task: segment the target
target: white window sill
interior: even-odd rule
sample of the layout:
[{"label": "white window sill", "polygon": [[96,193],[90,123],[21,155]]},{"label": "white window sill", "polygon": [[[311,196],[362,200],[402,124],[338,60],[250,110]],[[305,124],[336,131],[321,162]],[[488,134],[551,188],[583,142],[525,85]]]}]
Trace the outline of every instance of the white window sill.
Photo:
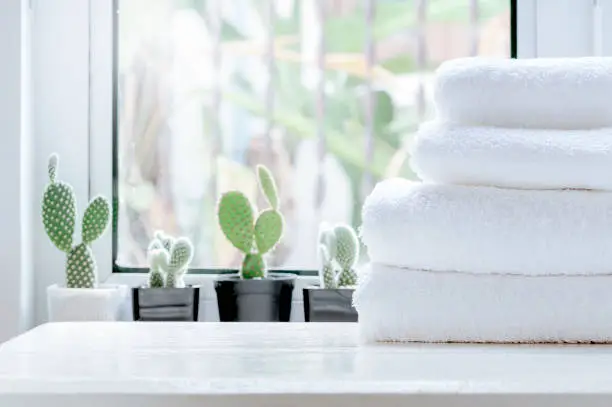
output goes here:
[{"label": "white window sill", "polygon": [[529,407],[609,406],[612,401],[612,351],[607,346],[542,346],[434,344],[359,344],[357,323],[329,324],[113,323],[65,323],[44,325],[0,347],[0,405],[4,407],[82,407],[172,406],[176,407],[289,406],[374,406],[381,407],[405,405],[482,407],[486,406]]},{"label": "white window sill", "polygon": [[[216,295],[214,287],[214,281],[221,275],[209,274],[187,274],[185,277],[186,284],[200,286],[200,293],[199,320],[203,322],[218,322],[219,320]],[[296,280],[294,288],[291,315],[291,322],[304,322],[303,297],[303,288],[313,285],[319,281],[318,277],[314,276],[298,276]],[[132,287],[142,286],[146,284],[148,276],[146,273],[113,273],[103,282],[106,284],[122,284]],[[131,320],[131,298],[127,297],[124,306],[124,315],[126,320]]]}]

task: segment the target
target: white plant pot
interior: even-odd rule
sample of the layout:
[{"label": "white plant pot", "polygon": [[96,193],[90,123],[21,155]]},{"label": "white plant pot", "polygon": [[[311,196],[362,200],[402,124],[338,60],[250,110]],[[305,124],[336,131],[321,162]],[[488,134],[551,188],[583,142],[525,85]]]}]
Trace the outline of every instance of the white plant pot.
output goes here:
[{"label": "white plant pot", "polygon": [[48,310],[49,322],[88,321],[115,321],[121,319],[124,305],[127,295],[129,291],[127,286],[119,285],[100,285],[94,289],[67,288],[56,285],[52,285],[47,288]]}]

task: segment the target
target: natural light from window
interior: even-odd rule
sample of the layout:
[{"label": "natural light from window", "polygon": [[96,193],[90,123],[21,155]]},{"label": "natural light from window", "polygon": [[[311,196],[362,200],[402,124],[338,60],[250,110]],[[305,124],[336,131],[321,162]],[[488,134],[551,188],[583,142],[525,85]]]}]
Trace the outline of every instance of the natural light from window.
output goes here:
[{"label": "natural light from window", "polygon": [[117,230],[117,264],[121,267],[146,267],[146,249],[152,233],[160,228],[174,235],[188,235],[196,245],[193,267],[203,269],[237,268],[242,256],[225,240],[216,223],[215,206],[220,193],[237,188],[258,200],[254,167],[261,162],[274,171],[282,197],[281,207],[286,219],[285,236],[268,261],[271,268],[295,270],[317,269],[316,248],[318,225],[320,221],[360,224],[361,202],[378,180],[392,176],[414,177],[408,166],[408,145],[419,123],[432,116],[431,87],[434,68],[447,59],[473,55],[510,57],[510,0],[246,0],[119,0],[117,65],[118,103],[117,135],[119,211]]}]

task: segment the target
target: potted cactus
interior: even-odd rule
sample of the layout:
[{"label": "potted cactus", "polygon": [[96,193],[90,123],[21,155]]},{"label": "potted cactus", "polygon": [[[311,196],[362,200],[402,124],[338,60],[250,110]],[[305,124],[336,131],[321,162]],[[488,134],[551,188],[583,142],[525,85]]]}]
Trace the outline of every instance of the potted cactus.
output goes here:
[{"label": "potted cactus", "polygon": [[318,252],[320,265],[319,272],[320,286],[303,288],[305,322],[356,322],[358,315],[352,304],[352,297],[357,280],[356,265],[359,258],[360,248],[359,241],[353,229],[349,225],[340,224],[333,227],[324,224],[320,227]]},{"label": "potted cactus", "polygon": [[106,198],[98,196],[91,200],[83,215],[81,229],[81,243],[75,244],[73,240],[76,223],[76,197],[71,185],[57,179],[59,160],[57,154],[52,154],[49,159],[48,166],[49,183],[45,189],[42,202],[42,221],[46,232],[52,243],[60,250],[66,254],[66,276],[65,285],[56,284],[47,288],[49,321],[82,321],[115,320],[120,318],[127,287],[118,285],[102,285],[98,284],[97,269],[91,246],[106,230],[110,219],[110,205]]},{"label": "potted cactus", "polygon": [[193,256],[193,246],[189,239],[184,237],[176,238],[157,231],[148,248],[148,259],[150,267],[147,287],[136,287],[132,288],[133,317],[135,321],[197,321],[199,309],[199,286],[186,286],[183,276],[187,273],[189,264]]},{"label": "potted cactus", "polygon": [[271,208],[260,211],[256,218],[254,206],[242,192],[232,191],[224,193],[219,201],[217,214],[220,227],[225,236],[244,256],[239,274],[224,276],[215,282],[220,321],[254,321],[286,322],[290,320],[293,287],[296,276],[292,274],[272,273],[268,272],[264,256],[276,247],[283,234],[284,220],[279,210],[279,198],[275,182],[270,172],[266,167],[260,165],[256,168],[259,187]]}]

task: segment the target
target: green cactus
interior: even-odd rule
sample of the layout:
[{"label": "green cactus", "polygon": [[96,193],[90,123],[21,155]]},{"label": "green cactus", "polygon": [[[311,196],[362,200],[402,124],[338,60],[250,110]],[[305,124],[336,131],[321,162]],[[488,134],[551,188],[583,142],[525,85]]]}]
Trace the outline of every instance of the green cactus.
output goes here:
[{"label": "green cactus", "polygon": [[187,272],[187,268],[193,256],[193,247],[189,239],[182,237],[175,240],[170,250],[169,257],[166,280],[166,287],[180,288],[185,287],[183,276]]},{"label": "green cactus", "polygon": [[253,247],[254,233],[254,219],[253,210],[251,204],[246,196],[240,192],[236,191],[232,191],[224,194],[220,201],[218,209],[218,220],[223,233],[236,248],[245,253],[250,253]]},{"label": "green cactus", "polygon": [[171,288],[181,288],[186,286],[183,278],[188,269],[188,266],[193,256],[193,246],[188,238],[183,237],[176,239],[158,230],[150,243],[148,249],[148,258],[150,267],[149,278],[149,288],[156,288],[166,287]]},{"label": "green cactus", "polygon": [[173,236],[167,235],[161,231],[156,231],[154,235],[155,238],[160,242],[162,247],[167,251],[170,252],[175,240]]},{"label": "green cactus", "polygon": [[272,209],[277,210],[279,209],[279,202],[276,184],[273,177],[271,173],[265,166],[259,165],[257,168],[257,172],[259,183],[262,193],[263,193]]},{"label": "green cactus", "polygon": [[147,256],[150,267],[148,282],[149,288],[161,288],[165,286],[165,270],[167,269],[169,258],[168,253],[164,248],[161,242],[155,237],[149,245]]},{"label": "green cactus", "polygon": [[100,237],[104,232],[109,223],[110,217],[110,206],[108,201],[102,196],[99,196],[92,199],[84,214],[82,224],[82,241],[88,245]]},{"label": "green cactus", "polygon": [[336,250],[335,257],[339,265],[344,269],[349,269],[354,268],[358,260],[359,254],[359,241],[353,229],[347,225],[338,225],[333,229],[336,245]]},{"label": "green cactus", "polygon": [[54,153],[49,160],[48,171],[50,183],[46,187],[43,197],[42,215],[43,223],[46,232],[53,244],[60,250],[67,253],[72,249],[72,242],[75,228],[76,210],[76,198],[72,186],[62,181],[56,181],[58,162],[58,157]]},{"label": "green cactus", "polygon": [[332,260],[336,255],[336,240],[335,235],[332,228],[325,223],[321,223],[319,230],[319,244],[325,246],[329,256]]},{"label": "green cactus", "polygon": [[66,273],[66,282],[68,288],[95,288],[97,282],[96,263],[92,252],[86,243],[82,243],[73,247],[67,254]]},{"label": "green cactus", "polygon": [[242,278],[246,279],[261,278],[265,277],[266,271],[266,265],[262,255],[254,253],[246,254],[242,264],[241,270],[241,274]]},{"label": "green cactus", "polygon": [[356,269],[342,269],[339,274],[338,277],[338,281],[337,283],[338,287],[344,287],[355,286],[357,283],[357,274],[355,270]]},{"label": "green cactus", "polygon": [[110,204],[104,197],[99,196],[91,200],[84,213],[82,227],[82,243],[73,246],[73,238],[76,221],[76,198],[72,187],[68,184],[57,180],[59,161],[57,154],[52,154],[49,159],[48,166],[49,183],[46,187],[43,195],[42,208],[42,219],[45,230],[53,244],[60,250],[67,254],[66,271],[66,287],[71,288],[95,288],[97,284],[97,274],[96,263],[90,245],[103,234],[108,225],[110,217]]},{"label": "green cactus", "polygon": [[[322,225],[320,229],[319,238],[321,265],[319,272],[322,286],[325,288],[334,288],[352,286],[357,284],[357,275],[355,268],[359,258],[359,253],[360,245],[356,234],[350,226],[341,224],[331,228],[326,225]],[[321,253],[321,249],[325,249],[325,253]]]},{"label": "green cactus", "polygon": [[320,274],[319,272],[320,279],[320,283],[323,288],[337,288],[336,275],[329,252],[326,246],[320,243],[319,248]]},{"label": "green cactus", "polygon": [[260,213],[255,223],[254,232],[254,239],[258,253],[263,254],[271,250],[281,238],[283,230],[283,219],[281,214],[275,209],[266,209]]},{"label": "green cactus", "polygon": [[279,199],[275,182],[270,172],[266,167],[259,165],[256,170],[260,189],[271,207],[259,213],[256,219],[254,219],[253,206],[246,196],[238,191],[231,191],[223,194],[218,205],[218,222],[223,233],[233,246],[245,254],[240,273],[242,279],[265,278],[267,271],[264,255],[275,248],[282,237],[284,226],[284,220],[282,215],[279,211]]}]

